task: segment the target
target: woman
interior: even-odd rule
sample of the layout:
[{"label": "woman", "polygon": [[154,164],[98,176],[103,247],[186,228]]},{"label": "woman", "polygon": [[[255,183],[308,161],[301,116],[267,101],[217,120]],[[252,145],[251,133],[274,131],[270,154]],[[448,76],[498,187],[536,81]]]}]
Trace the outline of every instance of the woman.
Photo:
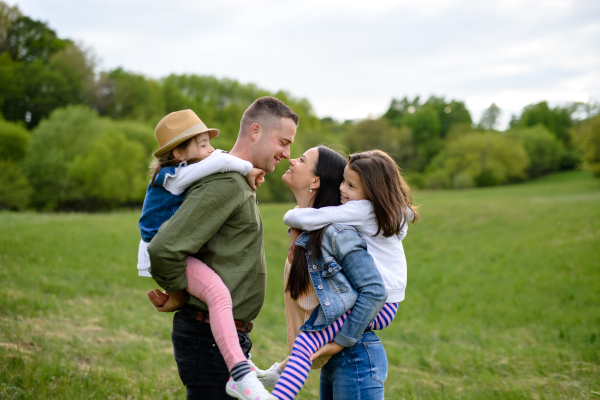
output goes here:
[{"label": "woman", "polygon": [[[333,224],[313,232],[304,232],[297,237],[297,232],[291,231],[290,249],[286,263],[285,284],[286,315],[288,324],[288,342],[290,348],[302,322],[302,331],[319,331],[330,325],[351,306],[352,311],[332,342],[324,346],[317,354],[332,357],[328,360],[322,357],[313,364],[318,367],[326,363],[321,370],[320,391],[321,399],[383,399],[384,384],[387,373],[387,359],[381,342],[373,332],[366,329],[383,304],[386,294],[381,278],[361,236],[351,227]],[[298,159],[290,160],[290,167],[282,179],[293,191],[299,207],[315,207],[335,206],[340,204],[340,186],[346,161],[339,154],[323,146],[311,149]],[[273,393],[285,397],[285,389],[280,392],[281,382]],[[316,309],[311,314],[307,312],[311,306]]]}]

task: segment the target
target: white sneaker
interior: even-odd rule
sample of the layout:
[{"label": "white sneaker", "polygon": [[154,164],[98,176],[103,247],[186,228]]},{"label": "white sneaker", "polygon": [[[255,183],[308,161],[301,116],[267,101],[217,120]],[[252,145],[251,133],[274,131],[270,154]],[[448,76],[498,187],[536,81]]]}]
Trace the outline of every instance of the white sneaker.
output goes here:
[{"label": "white sneaker", "polygon": [[277,382],[281,375],[277,372],[277,368],[279,365],[279,363],[275,363],[267,370],[261,372],[264,372],[264,376],[259,376],[258,380],[266,387],[269,387],[274,388]]},{"label": "white sneaker", "polygon": [[250,371],[241,381],[237,382],[230,378],[226,385],[226,393],[230,396],[240,399],[249,400],[277,400],[277,398],[269,393],[259,381],[254,371]]},{"label": "white sneaker", "polygon": [[250,357],[251,357],[249,353],[249,357],[247,361],[251,369],[252,370],[256,372],[258,378],[262,378],[266,376],[267,372],[266,371],[259,368],[251,361]]}]

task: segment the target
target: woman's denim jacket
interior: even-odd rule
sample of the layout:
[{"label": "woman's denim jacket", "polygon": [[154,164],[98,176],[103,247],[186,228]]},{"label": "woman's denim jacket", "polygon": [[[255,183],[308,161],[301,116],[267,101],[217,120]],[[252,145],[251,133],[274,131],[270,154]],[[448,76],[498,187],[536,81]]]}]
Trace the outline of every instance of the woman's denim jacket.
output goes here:
[{"label": "woman's denim jacket", "polygon": [[352,347],[357,344],[365,330],[384,305],[386,297],[386,291],[380,274],[367,250],[367,246],[361,235],[352,227],[344,225],[332,224],[327,227],[323,236],[321,257],[316,258],[312,246],[308,240],[310,232],[303,232],[294,243],[306,249],[306,256],[311,280],[318,297],[320,305],[316,307],[311,316],[299,330],[303,331],[317,331],[325,329],[348,310],[353,310],[335,337],[334,341],[344,347]]}]

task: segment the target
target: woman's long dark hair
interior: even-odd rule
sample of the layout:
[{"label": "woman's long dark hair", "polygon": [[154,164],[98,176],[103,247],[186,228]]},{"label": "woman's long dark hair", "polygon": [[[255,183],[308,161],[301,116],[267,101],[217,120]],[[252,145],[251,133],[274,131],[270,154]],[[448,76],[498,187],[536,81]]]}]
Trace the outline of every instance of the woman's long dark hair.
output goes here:
[{"label": "woman's long dark hair", "polygon": [[[320,179],[320,186],[312,200],[312,207],[317,208],[340,205],[340,186],[343,180],[344,169],[346,165],[346,161],[341,155],[329,148],[324,146],[318,146],[318,158],[315,166],[312,172]],[[300,246],[295,246],[293,254],[293,259],[287,284],[285,290],[290,292],[291,297],[295,300],[308,289],[311,282],[304,248]],[[309,238],[309,242],[315,253],[315,257],[319,257],[322,250],[321,246],[324,232],[326,227],[320,229],[311,233]]]}]

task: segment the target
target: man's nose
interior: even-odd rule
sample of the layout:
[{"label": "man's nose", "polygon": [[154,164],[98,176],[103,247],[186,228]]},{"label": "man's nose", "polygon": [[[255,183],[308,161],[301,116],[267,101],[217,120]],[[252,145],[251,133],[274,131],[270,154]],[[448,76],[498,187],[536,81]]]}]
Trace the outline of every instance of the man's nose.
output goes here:
[{"label": "man's nose", "polygon": [[282,156],[282,158],[289,159],[290,157],[290,149],[286,147],[286,149],[285,147],[281,154]]}]

